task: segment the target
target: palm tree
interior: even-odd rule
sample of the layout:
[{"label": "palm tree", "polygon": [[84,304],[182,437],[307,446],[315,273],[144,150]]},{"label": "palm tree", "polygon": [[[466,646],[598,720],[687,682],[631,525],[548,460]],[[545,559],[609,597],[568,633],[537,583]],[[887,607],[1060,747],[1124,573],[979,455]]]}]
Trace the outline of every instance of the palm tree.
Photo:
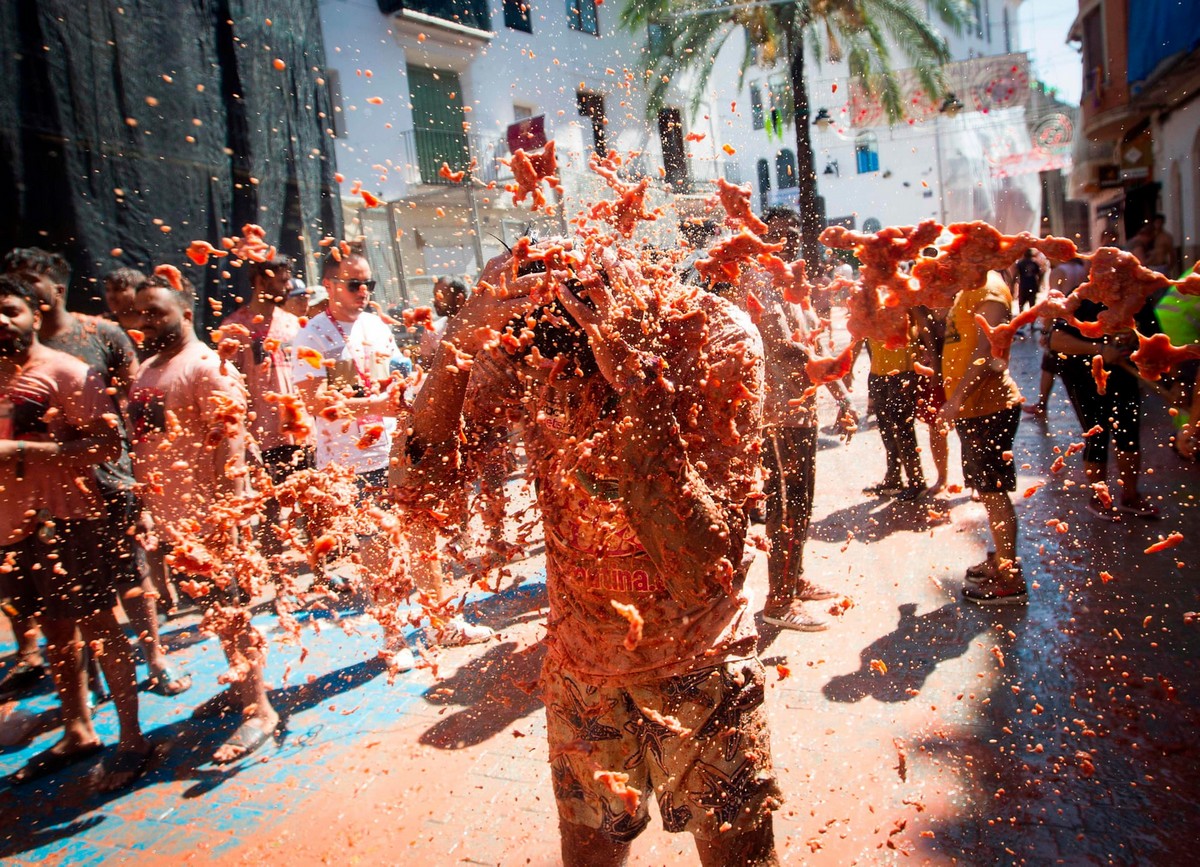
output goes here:
[{"label": "palm tree", "polygon": [[[649,42],[647,72],[650,83],[646,112],[648,119],[656,119],[676,75],[694,71],[697,76],[690,111],[695,116],[715,64],[713,60],[734,33],[745,33],[745,49],[740,59],[739,84],[752,64],[769,66],[785,57],[791,83],[791,103],[780,107],[783,121],[794,121],[796,136],[798,201],[800,210],[803,256],[810,262],[820,261],[817,237],[821,230],[805,75],[806,56],[847,62],[852,81],[858,82],[867,94],[879,98],[892,123],[903,116],[903,94],[892,73],[891,46],[899,48],[928,94],[942,95],[941,66],[950,58],[946,40],[911,0],[626,0],[620,18],[626,29],[657,28]],[[935,0],[937,17],[956,34],[965,20],[964,0]]]}]

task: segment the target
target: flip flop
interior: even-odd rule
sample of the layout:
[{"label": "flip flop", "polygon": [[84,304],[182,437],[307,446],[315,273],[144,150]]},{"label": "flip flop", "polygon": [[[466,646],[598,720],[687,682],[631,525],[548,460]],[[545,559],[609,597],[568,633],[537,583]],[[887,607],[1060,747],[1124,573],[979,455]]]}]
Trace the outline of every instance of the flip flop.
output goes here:
[{"label": "flip flop", "polygon": [[232,746],[242,749],[241,753],[224,761],[213,760],[217,764],[230,764],[248,756],[260,748],[274,736],[274,729],[269,731],[245,721],[229,738],[224,741],[223,746]]},{"label": "flip flop", "polygon": [[25,765],[6,778],[10,786],[17,787],[53,774],[94,757],[104,749],[104,745],[99,743],[81,749],[68,751],[57,751],[52,748],[42,751],[29,760]]},{"label": "flip flop", "polygon": [[172,667],[168,666],[157,673],[151,673],[149,691],[165,697],[176,697],[192,687],[192,677],[186,673],[180,675],[176,673]]},{"label": "flip flop", "polygon": [[[130,786],[138,780],[146,773],[155,754],[155,750],[152,745],[143,753],[137,753],[126,750],[118,750],[111,759],[102,763],[97,784],[98,791],[105,793],[115,792]],[[124,781],[114,784],[109,784],[105,780],[119,774],[129,776]]]}]

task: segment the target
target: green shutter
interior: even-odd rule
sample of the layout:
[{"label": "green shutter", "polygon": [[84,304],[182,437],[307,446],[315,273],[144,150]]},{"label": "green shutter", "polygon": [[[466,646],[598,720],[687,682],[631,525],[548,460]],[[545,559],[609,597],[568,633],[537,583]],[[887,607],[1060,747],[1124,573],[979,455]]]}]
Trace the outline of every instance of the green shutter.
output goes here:
[{"label": "green shutter", "polygon": [[461,80],[456,72],[411,66],[407,68],[414,123],[414,140],[421,180],[427,184],[440,183],[438,172],[444,161],[455,171],[466,169],[469,161],[468,141],[463,129],[464,115]]}]

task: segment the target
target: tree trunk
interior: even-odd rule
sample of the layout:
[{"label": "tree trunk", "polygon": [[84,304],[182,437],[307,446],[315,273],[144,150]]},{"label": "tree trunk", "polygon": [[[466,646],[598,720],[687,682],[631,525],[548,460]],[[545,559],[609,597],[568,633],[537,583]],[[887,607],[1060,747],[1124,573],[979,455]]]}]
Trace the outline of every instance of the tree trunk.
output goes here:
[{"label": "tree trunk", "polygon": [[809,275],[814,274],[823,259],[818,237],[824,227],[824,214],[819,201],[817,190],[817,179],[812,145],[809,103],[806,87],[804,60],[805,55],[802,28],[798,22],[792,22],[788,35],[790,78],[793,94],[796,143],[798,202],[802,234],[801,255],[809,265]]}]

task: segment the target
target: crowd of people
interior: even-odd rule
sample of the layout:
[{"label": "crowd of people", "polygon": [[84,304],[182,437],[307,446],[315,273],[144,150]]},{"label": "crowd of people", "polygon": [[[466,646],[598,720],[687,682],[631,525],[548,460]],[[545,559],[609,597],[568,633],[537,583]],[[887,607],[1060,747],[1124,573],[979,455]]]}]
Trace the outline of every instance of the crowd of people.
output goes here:
[{"label": "crowd of people", "polygon": [[[117,269],[104,282],[107,318],[86,317],[68,309],[69,268],[61,255],[33,248],[9,252],[0,281],[0,591],[19,646],[0,686],[0,697],[20,697],[52,678],[61,706],[63,737],[8,777],[20,786],[94,757],[103,749],[91,719],[96,660],[120,717],[120,741],[96,772],[101,790],[127,787],[145,771],[153,749],[139,726],[137,664],[144,660],[154,692],[178,697],[193,685],[163,651],[158,615],[187,589],[207,607],[230,665],[230,689],[196,710],[237,714],[238,725],[211,759],[235,762],[267,744],[280,722],[263,677],[264,641],[243,615],[254,589],[219,577],[196,548],[207,512],[228,501],[251,503],[233,537],[261,547],[268,569],[312,572],[312,587],[335,596],[356,582],[327,565],[338,554],[350,555],[384,631],[382,655],[395,674],[418,664],[396,611],[415,588],[429,613],[428,642],[450,646],[488,641],[492,631],[451,610],[439,550],[470,532],[465,496],[479,482],[493,515],[519,437],[541,514],[546,543],[549,653],[541,683],[566,863],[619,863],[650,818],[644,794],[654,789],[667,830],[693,832],[704,863],[775,863],[771,812],[782,800],[772,769],[754,621],[745,593],[747,532],[754,501],[764,499],[769,589],[762,620],[787,630],[827,629],[815,603],[842,595],[805,570],[803,556],[817,475],[817,384],[836,399],[838,432],[847,439],[859,428],[845,377],[814,384],[809,367],[824,327],[812,310],[787,300],[763,268],[746,266],[737,280],[697,293],[693,264],[658,270],[590,239],[583,265],[553,242],[525,260],[506,253],[486,264],[472,293],[463,282],[442,278],[420,344],[404,347],[371,298],[376,282],[362,249],[344,244],[321,262],[320,287],[305,286],[289,258],[274,255],[248,264],[248,297],[206,341],[197,332],[195,290],[179,272]],[[941,496],[948,488],[948,432],[958,432],[964,481],[986,510],[992,545],[985,559],[964,571],[963,600],[980,605],[1022,605],[1029,595],[1017,547],[1013,445],[1024,399],[986,333],[1027,304],[1044,276],[1065,292],[1087,279],[1082,258],[1047,269],[1031,256],[960,291],[949,310],[914,309],[906,347],[871,341],[867,389],[883,445],[885,476],[865,493],[911,501]],[[1105,520],[1154,519],[1159,511],[1138,489],[1140,388],[1123,335],[1094,341],[1061,321],[1048,330],[1040,400],[1025,411],[1043,415],[1055,376],[1061,376],[1084,431],[1099,427],[1083,455],[1092,512]],[[305,497],[280,495],[293,480],[325,473],[353,484],[353,509],[373,520],[341,536],[322,532],[329,503],[306,500],[307,527],[282,521]],[[762,238],[793,260],[800,247],[800,220],[794,212],[774,208],[762,216]],[[927,485],[915,426],[926,425],[937,478]],[[1119,492],[1108,494],[1106,465],[1109,440],[1116,451]],[[1107,389],[1092,372],[1097,355],[1107,371]],[[117,605],[137,638],[130,645]]]}]

